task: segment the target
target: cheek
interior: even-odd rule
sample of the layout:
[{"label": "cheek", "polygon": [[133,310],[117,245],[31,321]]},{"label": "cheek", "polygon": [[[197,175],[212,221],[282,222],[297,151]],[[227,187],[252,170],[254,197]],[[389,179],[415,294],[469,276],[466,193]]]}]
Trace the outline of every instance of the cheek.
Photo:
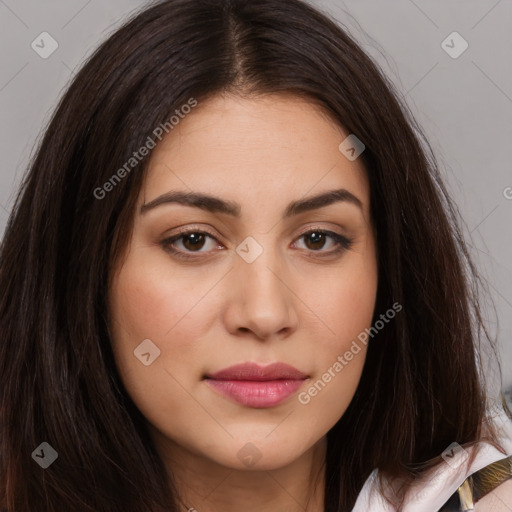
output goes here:
[{"label": "cheek", "polygon": [[322,329],[323,335],[319,337],[323,346],[321,353],[332,357],[333,353],[342,353],[350,347],[352,341],[367,328],[370,327],[374,312],[377,290],[377,272],[374,258],[366,260],[354,257],[354,261],[340,267],[339,271],[321,278],[317,281],[314,293],[309,293],[308,303],[319,319],[325,327]]},{"label": "cheek", "polygon": [[[112,343],[117,365],[121,374],[127,376],[126,388],[135,387],[134,381],[144,382],[151,387],[154,379],[170,380],[164,369],[172,368],[173,374],[183,368],[190,367],[190,361],[199,356],[197,343],[190,343],[190,340],[200,340],[209,323],[213,312],[205,308],[200,299],[207,291],[209,283],[196,279],[193,284],[185,275],[169,275],[168,265],[162,265],[160,259],[146,257],[143,250],[134,250],[131,255],[113,282],[109,299],[111,316]],[[154,360],[152,350],[159,356],[147,367],[137,358],[135,352],[144,340],[151,340],[150,360]]]},{"label": "cheek", "polygon": [[[193,363],[209,356],[204,347],[199,351],[199,343],[190,342],[200,340],[208,323],[208,315],[212,314],[199,300],[206,292],[208,283],[190,286],[190,280],[176,275],[162,277],[167,270],[153,259],[138,257],[135,250],[113,282],[110,297],[112,344],[117,367],[126,391],[142,414],[153,423],[163,422],[166,426],[175,424],[168,419],[195,415],[200,417],[201,410],[191,412],[190,401],[190,382],[199,381],[201,368]],[[137,355],[148,352],[151,363],[146,366]],[[146,343],[144,351],[138,350],[142,343]],[[149,346],[145,340],[152,340]],[[188,425],[192,432],[194,426]]]},{"label": "cheek", "polygon": [[110,300],[113,319],[134,337],[149,337],[154,336],[159,338],[173,327],[183,313],[188,291],[174,282],[174,286],[170,287],[169,283],[174,281],[162,276],[162,266],[153,264],[151,260],[144,258],[144,251],[137,250],[132,253],[113,283]]},{"label": "cheek", "polygon": [[[317,372],[312,377],[308,386],[303,392],[298,395],[298,401],[305,409],[306,417],[317,425],[318,429],[327,431],[341,418],[352,400],[360,381],[367,350],[365,335],[365,330],[370,327],[373,313],[374,294],[369,291],[363,293],[354,289],[354,294],[344,294],[340,292],[336,299],[336,309],[328,311],[325,317],[329,327],[335,334],[330,333],[326,336],[316,337],[319,341],[315,355]],[[351,288],[346,288],[347,293]]]},{"label": "cheek", "polygon": [[[125,332],[133,339],[154,338],[166,343],[174,334],[191,313],[196,313],[198,305],[210,286],[209,281],[206,277],[195,272],[190,273],[177,270],[175,266],[169,264],[168,257],[164,251],[155,251],[155,247],[132,247],[130,256],[113,283],[110,298],[111,310],[114,322],[122,326]],[[189,332],[194,333],[196,323],[188,326]]]},{"label": "cheek", "polygon": [[336,276],[319,280],[315,293],[309,295],[311,307],[317,314],[321,324],[316,333],[310,332],[311,338],[316,340],[316,348],[315,355],[317,372],[311,380],[310,384],[299,397],[299,402],[311,411],[327,425],[332,425],[341,417],[351,401],[358,385],[364,364],[369,340],[367,333],[373,319],[377,289],[377,271],[374,257],[371,252],[368,259],[355,258],[340,269]]}]

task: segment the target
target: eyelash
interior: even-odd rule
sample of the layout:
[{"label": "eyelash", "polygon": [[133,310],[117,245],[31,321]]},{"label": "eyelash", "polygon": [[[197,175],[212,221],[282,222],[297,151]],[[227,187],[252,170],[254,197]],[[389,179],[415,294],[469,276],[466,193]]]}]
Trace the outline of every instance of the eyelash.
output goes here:
[{"label": "eyelash", "polygon": [[[341,235],[332,231],[319,228],[312,228],[298,236],[297,241],[311,234],[316,233],[326,235],[334,240],[338,246],[334,249],[329,251],[320,251],[309,250],[314,253],[317,252],[321,253],[314,256],[316,258],[322,258],[337,255],[348,250],[352,247],[354,240]],[[172,255],[184,260],[190,261],[199,259],[200,257],[190,255],[196,253],[201,255],[201,251],[184,252],[173,247],[174,243],[187,236],[193,234],[202,235],[206,235],[218,242],[215,236],[210,232],[198,229],[189,229],[164,240],[161,242],[161,246]]]}]

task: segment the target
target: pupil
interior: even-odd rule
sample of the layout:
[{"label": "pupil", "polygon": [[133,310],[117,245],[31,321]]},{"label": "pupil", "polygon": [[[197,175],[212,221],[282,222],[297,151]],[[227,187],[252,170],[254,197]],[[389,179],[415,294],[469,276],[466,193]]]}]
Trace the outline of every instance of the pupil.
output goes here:
[{"label": "pupil", "polygon": [[184,245],[187,249],[189,249],[193,250],[194,248],[197,249],[202,247],[204,243],[204,235],[196,233],[192,233],[185,236]]}]

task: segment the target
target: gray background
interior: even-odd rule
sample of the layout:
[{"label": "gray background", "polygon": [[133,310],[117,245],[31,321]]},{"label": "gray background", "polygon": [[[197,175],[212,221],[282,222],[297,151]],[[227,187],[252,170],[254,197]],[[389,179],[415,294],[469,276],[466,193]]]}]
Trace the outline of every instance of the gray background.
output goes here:
[{"label": "gray background", "polygon": [[[313,4],[332,14],[347,27],[369,54],[373,56],[402,93],[431,142],[450,190],[461,211],[468,240],[497,307],[497,317],[490,312],[485,312],[491,332],[496,333],[501,344],[505,388],[512,388],[512,238],[510,225],[512,218],[512,167],[510,160],[512,133],[512,0],[383,0],[310,0]],[[0,29],[2,50],[0,54],[0,143],[2,164],[0,174],[0,237],[3,232],[19,181],[25,170],[39,136],[65,86],[83,61],[133,10],[144,6],[147,2],[134,0],[112,0],[107,3],[96,0],[0,0]],[[59,47],[48,59],[42,59],[30,45],[45,30],[58,42]],[[468,49],[457,58],[450,57],[440,44],[455,30],[469,43]],[[448,39],[448,44],[458,50],[459,42]]]}]

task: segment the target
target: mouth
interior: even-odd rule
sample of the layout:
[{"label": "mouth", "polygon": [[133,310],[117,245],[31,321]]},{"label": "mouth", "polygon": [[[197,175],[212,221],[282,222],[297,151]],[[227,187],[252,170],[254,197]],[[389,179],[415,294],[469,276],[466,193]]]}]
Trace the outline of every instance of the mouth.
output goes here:
[{"label": "mouth", "polygon": [[254,408],[266,408],[275,406],[283,402],[298,390],[309,377],[295,368],[284,363],[276,363],[263,367],[253,363],[245,363],[230,367],[215,373],[205,375],[204,379],[207,385],[224,396],[240,404]]}]

